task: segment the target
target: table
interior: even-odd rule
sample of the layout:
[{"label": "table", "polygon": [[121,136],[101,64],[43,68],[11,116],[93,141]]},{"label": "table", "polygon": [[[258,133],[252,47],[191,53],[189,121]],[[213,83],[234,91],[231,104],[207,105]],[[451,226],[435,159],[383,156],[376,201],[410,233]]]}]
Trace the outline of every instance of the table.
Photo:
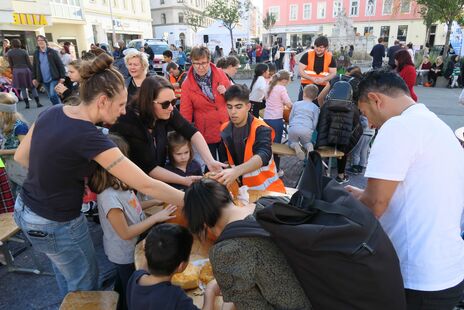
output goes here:
[{"label": "table", "polygon": [[107,310],[116,309],[119,296],[118,292],[110,291],[79,291],[75,292],[71,292],[66,295],[59,309],[62,310]]},{"label": "table", "polygon": [[[190,261],[193,261],[208,258],[209,249],[213,244],[215,242],[209,239],[201,241],[194,237],[194,240],[190,257]],[[294,188],[286,188],[286,194],[284,193],[270,191],[248,190],[250,202],[254,202],[264,196],[287,196],[292,195],[298,190]],[[146,269],[146,261],[143,246],[143,242],[139,242],[135,248],[134,257],[134,262],[136,269]],[[199,288],[198,289],[187,291],[187,295],[193,299],[193,303],[198,307],[201,308],[203,304],[203,297]],[[148,215],[152,215],[163,208],[163,206],[155,206],[143,211]],[[220,310],[223,303],[222,297],[217,297],[215,303],[215,309]]]}]

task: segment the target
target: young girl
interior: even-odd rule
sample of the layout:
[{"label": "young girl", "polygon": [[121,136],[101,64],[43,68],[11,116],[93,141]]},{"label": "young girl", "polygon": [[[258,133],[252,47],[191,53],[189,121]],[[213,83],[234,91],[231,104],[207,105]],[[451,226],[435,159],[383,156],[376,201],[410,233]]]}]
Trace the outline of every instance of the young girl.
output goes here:
[{"label": "young girl", "polygon": [[261,63],[255,67],[254,77],[250,89],[251,91],[249,97],[250,102],[252,106],[252,113],[254,117],[259,118],[259,111],[265,107],[265,103],[264,99],[265,97],[268,84],[266,81],[269,75],[269,68],[267,64]]},{"label": "young girl", "polygon": [[[281,143],[284,126],[283,114],[284,106],[286,106],[291,109],[292,103],[287,91],[286,87],[290,82],[291,77],[290,72],[283,70],[279,70],[272,78],[269,84],[269,87],[266,98],[266,105],[264,113],[264,121],[275,130],[275,134],[274,143]],[[274,159],[278,169],[280,162],[280,160],[276,155]],[[279,171],[279,175],[283,175],[283,171]]]},{"label": "young girl", "polygon": [[13,157],[20,143],[28,132],[28,126],[22,115],[17,112],[17,98],[10,94],[6,93],[0,93],[0,132],[2,136],[2,143],[0,151],[0,154],[3,158],[13,194],[16,196],[19,192],[27,175],[27,170],[16,162],[14,161]]},{"label": "young girl", "polygon": [[[133,190],[109,173],[99,165],[89,181],[89,186],[92,191],[98,194],[97,199],[100,221],[103,232],[103,242],[105,253],[110,261],[117,265],[117,274],[115,282],[115,289],[119,294],[118,309],[127,309],[125,300],[127,283],[130,277],[135,270],[134,263],[134,252],[138,236],[156,224],[175,217],[171,215],[177,208],[171,205],[159,212],[147,218],[146,219],[142,210],[153,205],[153,201],[145,201],[141,204],[138,200]],[[109,137],[118,147],[126,157],[128,154],[128,145],[121,137],[109,134]]]},{"label": "young girl", "polygon": [[[191,176],[202,176],[203,174],[201,169],[201,165],[193,159],[193,150],[190,141],[185,138],[181,135],[176,132],[171,132],[168,136],[168,149],[169,163],[165,165],[165,168],[170,171],[184,177]],[[182,190],[184,190],[188,187],[178,184],[169,184],[176,188]]]},{"label": "young girl", "polygon": [[67,67],[67,76],[65,80],[64,84],[58,83],[55,90],[62,99],[63,103],[73,105],[69,104],[74,100],[70,97],[79,97],[79,85],[81,78],[79,73],[79,69],[81,65],[81,60],[75,60],[71,61]]}]

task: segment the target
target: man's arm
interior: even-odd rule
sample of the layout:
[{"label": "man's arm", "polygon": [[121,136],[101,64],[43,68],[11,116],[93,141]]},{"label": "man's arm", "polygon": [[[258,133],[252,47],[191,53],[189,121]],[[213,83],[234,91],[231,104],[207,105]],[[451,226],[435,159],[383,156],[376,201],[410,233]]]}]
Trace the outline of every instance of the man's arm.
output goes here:
[{"label": "man's arm", "polygon": [[239,165],[232,168],[222,170],[221,172],[216,175],[215,179],[219,182],[227,186],[243,175],[259,169],[263,164],[261,157],[259,155],[255,155],[247,161]]},{"label": "man's arm", "polygon": [[362,190],[353,186],[347,186],[346,189],[369,208],[377,218],[383,215],[386,210],[393,195],[399,183],[398,181],[394,181],[371,178],[369,178],[367,184],[366,189]]},{"label": "man's arm", "polygon": [[306,66],[305,64],[300,63],[298,64],[299,68],[299,75],[304,78],[313,82],[314,82],[314,79],[305,72]]},{"label": "man's arm", "polygon": [[329,75],[324,78],[323,77],[323,82],[328,82],[335,77],[337,73],[336,71],[337,71],[336,67],[329,67]]}]

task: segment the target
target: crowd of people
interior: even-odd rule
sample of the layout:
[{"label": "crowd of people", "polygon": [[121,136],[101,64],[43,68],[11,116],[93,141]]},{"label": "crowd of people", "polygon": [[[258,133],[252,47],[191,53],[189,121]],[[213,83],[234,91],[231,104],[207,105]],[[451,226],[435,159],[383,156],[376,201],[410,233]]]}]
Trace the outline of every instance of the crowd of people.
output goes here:
[{"label": "crowd of people", "polygon": [[[13,41],[7,56],[13,71],[15,87],[21,90],[27,108],[29,89],[40,106],[36,86],[43,85],[53,105],[41,113],[34,124],[29,126],[17,111],[18,97],[0,92],[0,128],[3,138],[0,167],[3,212],[14,212],[15,221],[35,250],[50,258],[62,298],[70,291],[99,289],[96,255],[85,217],[81,210],[85,186],[96,194],[105,253],[116,269],[114,289],[119,293],[118,309],[196,309],[191,299],[179,288],[170,283],[173,274],[186,269],[194,236],[218,238],[209,254],[215,278],[205,288],[203,309],[214,309],[214,298],[222,294],[225,309],[312,309],[311,302],[279,247],[269,238],[220,238],[237,221],[255,222],[255,204],[237,205],[227,187],[236,182],[248,189],[286,193],[279,157],[273,154],[272,144],[283,143],[284,130],[288,132],[288,144],[299,160],[306,161],[313,150],[326,146],[335,146],[346,155],[337,160],[337,183],[348,183],[348,173],[359,174],[365,170],[367,185],[364,190],[349,185],[345,189],[372,211],[391,240],[396,251],[403,279],[406,309],[452,309],[462,298],[464,287],[464,242],[461,237],[461,216],[464,209],[464,169],[461,164],[464,151],[448,126],[422,104],[414,92],[416,70],[410,51],[399,46],[387,51],[391,68],[382,70],[377,56],[386,53],[380,46],[373,47],[373,71],[363,74],[358,66],[350,66],[345,74],[337,75],[337,61],[330,51],[328,37],[320,36],[314,40],[314,48],[303,54],[295,66],[301,78],[298,101],[292,102],[287,89],[293,74],[282,68],[282,53],[257,45],[250,56],[258,62],[250,88],[233,80],[241,62],[235,55],[224,56],[219,46],[212,52],[205,46],[194,46],[189,55],[190,68],[186,68],[187,56],[175,46],[163,53],[165,61],[161,77],[150,70],[153,57],[146,45],[141,50],[127,49],[123,41],[112,55],[102,46],[93,46],[83,59],[73,60],[67,47],[61,53],[49,48],[45,37],[39,35],[32,63],[19,42]],[[426,81],[433,84],[443,69],[442,58],[433,64],[426,57],[420,67],[429,72]],[[144,246],[147,270],[135,270],[134,255],[136,244],[146,235]],[[161,202],[170,205],[149,217],[142,211]],[[451,172],[443,169],[436,158],[443,158],[454,168]]]}]

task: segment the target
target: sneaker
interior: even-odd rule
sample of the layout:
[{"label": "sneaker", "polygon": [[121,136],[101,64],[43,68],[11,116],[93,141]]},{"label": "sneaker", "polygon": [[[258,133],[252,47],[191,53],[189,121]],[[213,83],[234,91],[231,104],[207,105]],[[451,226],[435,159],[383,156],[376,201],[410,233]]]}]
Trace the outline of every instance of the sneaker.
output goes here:
[{"label": "sneaker", "polygon": [[349,180],[349,179],[347,175],[345,174],[343,178],[343,179],[338,176],[335,178],[336,182],[340,184],[344,184],[350,181]]},{"label": "sneaker", "polygon": [[296,153],[297,158],[300,160],[304,160],[306,158],[306,154],[305,153],[299,145],[294,148],[294,149]]},{"label": "sneaker", "polygon": [[347,172],[354,175],[360,175],[358,174],[362,173],[362,167],[358,165],[354,165],[346,169],[346,173]]},{"label": "sneaker", "polygon": [[281,168],[280,170],[279,168],[278,175],[280,178],[284,176],[284,172]]}]

